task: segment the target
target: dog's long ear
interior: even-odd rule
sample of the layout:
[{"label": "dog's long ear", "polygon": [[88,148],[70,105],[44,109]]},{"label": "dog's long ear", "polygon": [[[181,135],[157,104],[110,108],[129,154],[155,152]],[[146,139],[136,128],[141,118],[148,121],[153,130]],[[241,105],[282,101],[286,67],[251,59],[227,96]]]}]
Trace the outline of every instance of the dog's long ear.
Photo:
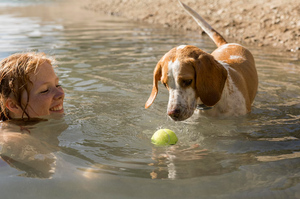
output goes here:
[{"label": "dog's long ear", "polygon": [[212,106],[216,104],[220,99],[224,88],[227,77],[227,70],[209,54],[203,54],[201,53],[195,63],[196,79],[196,88],[197,94],[200,98],[203,103],[208,106]]},{"label": "dog's long ear", "polygon": [[161,61],[159,61],[155,68],[153,75],[153,86],[151,94],[145,105],[145,107],[146,109],[150,107],[154,101],[157,95],[158,91],[158,82],[161,78],[162,74],[162,65]]}]

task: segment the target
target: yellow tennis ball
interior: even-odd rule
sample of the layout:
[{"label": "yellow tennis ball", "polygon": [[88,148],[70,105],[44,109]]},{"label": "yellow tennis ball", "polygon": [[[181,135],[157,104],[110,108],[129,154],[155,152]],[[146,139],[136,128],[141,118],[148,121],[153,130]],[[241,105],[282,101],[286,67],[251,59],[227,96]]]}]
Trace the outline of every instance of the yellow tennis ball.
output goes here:
[{"label": "yellow tennis ball", "polygon": [[178,139],[176,135],[172,130],[166,129],[161,129],[157,131],[153,134],[151,140],[153,144],[162,146],[165,145],[173,145],[177,143]]}]

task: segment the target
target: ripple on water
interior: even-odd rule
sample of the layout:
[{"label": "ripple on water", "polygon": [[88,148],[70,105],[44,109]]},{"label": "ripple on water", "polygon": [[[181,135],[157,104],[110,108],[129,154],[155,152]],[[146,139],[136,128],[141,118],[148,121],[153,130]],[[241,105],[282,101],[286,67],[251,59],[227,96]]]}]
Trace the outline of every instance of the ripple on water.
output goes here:
[{"label": "ripple on water", "polygon": [[[141,188],[145,193],[154,194],[151,190],[159,190],[161,183],[168,188],[179,185],[177,198],[185,193],[188,186],[190,191],[189,196],[231,196],[238,198],[246,194],[271,196],[274,190],[286,195],[283,190],[288,190],[287,196],[293,196],[298,185],[299,162],[300,114],[300,84],[299,79],[300,67],[299,60],[290,55],[267,49],[250,47],[255,57],[259,79],[259,88],[251,114],[238,118],[215,118],[195,117],[185,122],[174,122],[166,116],[168,96],[167,90],[159,84],[159,93],[155,102],[150,109],[145,110],[144,105],[150,94],[152,87],[152,73],[157,62],[170,48],[183,44],[190,44],[198,46],[210,53],[215,47],[208,37],[134,22],[129,22],[124,19],[106,17],[82,10],[51,6],[37,8],[37,6],[24,8],[0,10],[0,20],[3,26],[0,38],[0,57],[3,58],[15,52],[31,49],[43,51],[55,56],[58,66],[57,71],[66,92],[65,106],[66,114],[59,124],[54,125],[49,132],[56,131],[60,125],[67,125],[67,129],[61,130],[60,135],[54,134],[51,139],[59,142],[49,142],[50,153],[56,155],[56,170],[50,174],[56,184],[64,181],[59,176],[73,180],[79,191],[85,192],[81,186],[83,181],[90,183],[90,187],[98,187],[97,191],[109,192],[101,182],[102,177],[115,187],[130,186],[140,187],[139,185],[148,183],[148,187]],[[153,133],[160,128],[169,128],[176,132],[180,142],[173,147],[157,147],[151,144],[150,139]],[[31,127],[36,134],[41,127],[46,135],[48,122]],[[23,165],[19,165],[19,169],[24,172],[36,172]],[[174,180],[152,183],[146,179],[170,179]],[[121,191],[126,195],[131,193],[129,188]],[[122,178],[123,182],[119,180],[114,181],[114,176]],[[61,189],[52,184],[55,189]],[[42,144],[39,149],[44,150]]]}]

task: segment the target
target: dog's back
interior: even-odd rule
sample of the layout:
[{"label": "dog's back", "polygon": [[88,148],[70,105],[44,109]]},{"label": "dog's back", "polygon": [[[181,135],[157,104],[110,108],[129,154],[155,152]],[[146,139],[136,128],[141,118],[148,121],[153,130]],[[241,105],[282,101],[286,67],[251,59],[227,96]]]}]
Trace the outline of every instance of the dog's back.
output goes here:
[{"label": "dog's back", "polygon": [[256,95],[258,86],[258,80],[256,68],[254,59],[252,55],[249,50],[238,44],[230,43],[221,46],[211,53],[217,61],[223,62],[229,65],[230,67],[229,73],[233,80],[233,83],[237,86],[240,91],[242,91],[246,101],[248,111],[252,110],[251,109],[251,105]]}]

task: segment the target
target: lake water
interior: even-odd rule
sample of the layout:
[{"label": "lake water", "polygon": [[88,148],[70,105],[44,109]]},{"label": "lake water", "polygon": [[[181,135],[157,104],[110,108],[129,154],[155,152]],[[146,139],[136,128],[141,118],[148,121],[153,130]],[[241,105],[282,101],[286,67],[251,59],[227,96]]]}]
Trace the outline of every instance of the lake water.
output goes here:
[{"label": "lake water", "polygon": [[[216,48],[208,37],[152,25],[143,24],[116,17],[105,16],[82,9],[74,3],[61,5],[47,1],[1,1],[0,6],[0,60],[13,53],[31,50],[42,51],[56,58],[58,67],[56,69],[66,93],[64,117],[25,126],[21,134],[19,127],[10,126],[12,133],[6,133],[6,127],[1,130],[0,148],[2,157],[5,161],[0,160],[0,188],[1,198],[153,198],[300,198],[300,67],[299,54],[283,53],[276,49],[249,47],[255,57],[259,76],[259,89],[251,114],[237,118],[215,118],[195,117],[185,122],[175,122],[168,118],[166,112],[168,97],[168,91],[160,84],[158,97],[150,109],[145,110],[144,105],[150,94],[152,86],[152,72],[158,60],[171,48],[183,44],[195,45],[208,52],[212,52]],[[169,128],[176,132],[180,142],[170,147],[158,147],[151,144],[150,137],[158,128]],[[10,134],[12,141],[5,139]]]}]

